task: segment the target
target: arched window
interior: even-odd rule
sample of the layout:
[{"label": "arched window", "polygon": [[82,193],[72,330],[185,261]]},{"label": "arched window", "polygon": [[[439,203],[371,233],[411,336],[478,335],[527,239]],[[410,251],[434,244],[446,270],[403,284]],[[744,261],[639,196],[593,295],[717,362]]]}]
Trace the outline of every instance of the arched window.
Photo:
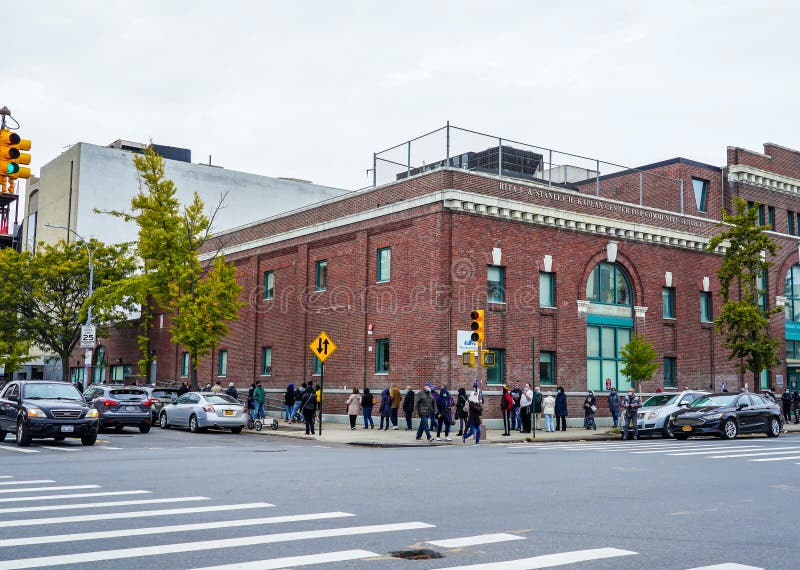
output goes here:
[{"label": "arched window", "polygon": [[785,316],[787,322],[800,322],[800,265],[793,265],[787,272],[785,279],[784,295],[787,299],[785,307]]},{"label": "arched window", "polygon": [[622,269],[615,264],[602,262],[593,269],[587,282],[586,295],[586,299],[594,303],[625,305],[631,305],[631,292],[629,283],[627,277]]},{"label": "arched window", "polygon": [[104,346],[98,346],[95,352],[94,359],[95,359],[93,371],[93,383],[101,383],[105,382],[106,374],[106,356]]}]

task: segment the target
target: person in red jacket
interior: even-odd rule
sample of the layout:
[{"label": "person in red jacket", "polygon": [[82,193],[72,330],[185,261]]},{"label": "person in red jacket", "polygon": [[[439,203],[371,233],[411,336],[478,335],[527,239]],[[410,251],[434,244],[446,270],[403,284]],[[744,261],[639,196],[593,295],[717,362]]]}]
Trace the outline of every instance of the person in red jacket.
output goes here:
[{"label": "person in red jacket", "polygon": [[504,431],[503,436],[510,436],[510,415],[513,409],[513,400],[510,394],[507,386],[503,386],[500,407],[503,419]]}]

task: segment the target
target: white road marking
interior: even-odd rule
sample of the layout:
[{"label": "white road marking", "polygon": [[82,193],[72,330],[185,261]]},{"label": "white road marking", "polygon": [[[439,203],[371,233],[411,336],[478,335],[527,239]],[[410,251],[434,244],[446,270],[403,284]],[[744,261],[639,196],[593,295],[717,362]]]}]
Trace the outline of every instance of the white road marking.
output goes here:
[{"label": "white road marking", "polygon": [[488,534],[452,539],[429,541],[426,543],[444,548],[455,548],[471,546],[516,540],[524,540],[525,537],[504,533],[499,533],[495,534]]},{"label": "white road marking", "polygon": [[696,567],[688,570],[764,570],[763,568],[745,565],[734,563],[723,563],[725,564],[720,564],[700,567]]},{"label": "white road marking", "polygon": [[76,452],[80,450],[84,446],[78,447],[74,446],[72,447],[60,446],[37,445],[37,448],[47,449],[60,451],[71,452]]},{"label": "white road marking", "polygon": [[6,560],[0,561],[0,570],[14,570],[122,559],[200,551],[268,544],[273,543],[377,533],[433,528],[435,525],[419,522],[409,522],[378,525],[374,525],[292,532],[225,539],[208,540],[152,546],[141,546],[128,548],[41,557]]},{"label": "white road marking", "polygon": [[207,497],[197,496],[195,497],[186,497],[151,499],[143,499],[123,501],[96,502],[41,506],[32,506],[5,508],[0,508],[0,514],[14,513],[19,512],[29,512],[78,509],[91,508],[97,508],[138,505],[147,504],[157,504],[209,500],[211,499]]},{"label": "white road marking", "polygon": [[21,447],[16,447],[8,444],[4,445],[0,444],[0,450],[20,452],[23,453],[39,453],[39,451],[34,449],[30,449]]},{"label": "white road marking", "polygon": [[538,556],[529,558],[486,563],[454,567],[441,568],[441,570],[531,570],[595,560],[638,554],[632,551],[610,548],[593,549],[565,552]]},{"label": "white road marking", "polygon": [[666,449],[662,450],[632,451],[631,454],[646,454],[661,453],[668,454],[666,453],[681,451],[686,453],[700,451],[698,450],[708,451],[732,449],[742,449],[747,450],[757,446],[750,447],[746,446],[739,446],[728,444],[714,444],[712,445],[690,446]]},{"label": "white road marking", "polygon": [[105,445],[103,445],[96,447],[99,449],[103,449],[118,450],[125,449],[123,448]]},{"label": "white road marking", "polygon": [[763,458],[759,459],[750,459],[747,461],[753,462],[757,462],[778,461],[793,460],[800,459],[800,455],[794,455],[796,456],[784,457]]},{"label": "white road marking", "polygon": [[7,475],[0,475],[0,478],[5,479],[9,478],[13,478],[13,476]]},{"label": "white road marking", "polygon": [[0,547],[25,546],[43,544],[91,540],[181,532],[186,532],[233,527],[238,527],[320,520],[356,516],[350,513],[338,512],[325,512],[300,515],[292,515],[234,520],[217,521],[208,523],[196,523],[154,527],[56,535],[49,535],[12,539],[0,539]]},{"label": "white road marking", "polygon": [[57,481],[53,480],[26,480],[24,481],[2,482],[0,482],[0,485],[11,485],[32,484],[53,483]]},{"label": "white road marking", "polygon": [[40,491],[67,490],[87,489],[94,488],[100,488],[100,485],[72,485],[70,486],[61,486],[39,487],[28,487],[16,489],[4,489],[0,490],[0,493],[33,492]]},{"label": "white road marking", "polygon": [[315,445],[312,447],[319,448],[329,449],[332,447],[328,446],[319,445]]},{"label": "white road marking", "polygon": [[106,496],[135,495],[133,494],[151,494],[151,491],[143,490],[134,490],[130,491],[121,491],[107,492],[85,493],[50,495],[42,495],[22,497],[4,498],[0,498],[0,503],[10,502],[33,501],[63,499],[82,498]]},{"label": "white road marking", "polygon": [[706,455],[712,455],[724,451],[729,451],[740,450],[743,452],[766,449],[766,446],[752,446],[748,447],[732,446],[727,447],[720,447],[714,450],[708,451],[698,451],[675,453],[669,453],[666,455],[675,456],[683,456]]},{"label": "white road marking", "polygon": [[309,565],[354,560],[381,556],[380,554],[363,550],[348,550],[334,552],[278,558],[251,562],[236,563],[228,565],[198,568],[194,570],[270,570]]},{"label": "white road marking", "polygon": [[[780,451],[763,451],[751,453],[738,453],[738,452],[726,455],[712,456],[708,458],[715,459],[746,457],[761,456],[774,455],[797,454],[800,447],[794,446],[792,447],[785,447]],[[794,451],[787,451],[792,450]]]},{"label": "white road marking", "polygon": [[0,521],[0,528],[27,526],[34,526],[47,524],[78,523],[133,518],[141,518],[155,516],[162,516],[227,511],[241,509],[249,509],[274,507],[274,505],[267,503],[260,502],[256,503],[233,504],[171,509],[98,514],[34,519],[8,520]]}]

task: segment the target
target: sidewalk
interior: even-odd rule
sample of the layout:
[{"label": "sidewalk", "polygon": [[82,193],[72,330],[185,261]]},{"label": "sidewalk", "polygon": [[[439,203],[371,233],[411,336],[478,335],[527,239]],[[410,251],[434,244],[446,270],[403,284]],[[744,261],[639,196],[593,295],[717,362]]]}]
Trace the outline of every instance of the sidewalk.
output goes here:
[{"label": "sidewalk", "polygon": [[[434,440],[430,445],[424,440],[416,441],[416,430],[406,431],[402,427],[398,430],[381,431],[377,429],[364,430],[360,424],[356,430],[351,430],[348,424],[329,422],[323,423],[323,435],[306,436],[303,424],[289,424],[281,419],[278,430],[272,430],[268,422],[260,432],[245,429],[244,433],[297,439],[312,440],[322,443],[343,444],[359,446],[388,448],[393,447],[421,447],[455,445],[461,446],[461,436],[454,436],[457,430],[451,430],[452,443],[445,441],[443,432],[441,441]],[[577,427],[568,428],[566,432],[548,432],[537,430],[534,439],[530,433],[526,434],[512,431],[511,436],[503,437],[500,430],[487,430],[486,438],[480,443],[499,444],[534,442],[538,443],[549,442],[600,441],[620,439],[620,435],[616,433],[609,433],[610,428],[600,428],[592,430]],[[800,425],[784,424],[785,433],[800,433]],[[467,441],[467,445],[474,445],[474,437]],[[653,439],[661,439],[657,435]]]}]

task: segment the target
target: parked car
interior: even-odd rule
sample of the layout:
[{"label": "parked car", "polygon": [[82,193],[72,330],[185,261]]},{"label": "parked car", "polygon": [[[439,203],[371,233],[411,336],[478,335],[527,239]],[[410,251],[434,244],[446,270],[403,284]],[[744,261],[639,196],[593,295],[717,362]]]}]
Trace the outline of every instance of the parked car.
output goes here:
[{"label": "parked car", "polygon": [[707,391],[691,390],[687,390],[680,392],[673,392],[657,394],[645,400],[637,415],[638,431],[639,435],[649,435],[658,434],[665,438],[670,437],[668,421],[671,414],[690,405],[694,400],[708,393]]},{"label": "parked car", "polygon": [[32,439],[53,438],[59,442],[67,438],[80,438],[83,445],[88,446],[94,445],[97,438],[98,426],[98,411],[87,405],[78,389],[71,383],[42,381],[16,381],[8,383],[0,394],[0,441],[4,440],[7,434],[15,432],[17,445],[22,447],[30,445]]},{"label": "parked car", "polygon": [[152,417],[151,413],[152,403],[147,392],[143,389],[138,387],[117,385],[91,385],[84,393],[84,397],[91,406],[97,409],[99,416],[99,430],[113,426],[117,431],[121,431],[127,426],[138,427],[141,433],[149,433],[152,423]]},{"label": "parked car", "polygon": [[695,400],[690,406],[670,415],[670,429],[676,439],[684,440],[693,435],[717,435],[725,439],[733,439],[740,433],[764,433],[771,438],[779,436],[783,427],[780,407],[757,394],[743,393],[716,393],[703,396]]},{"label": "parked car", "polygon": [[174,402],[179,397],[178,388],[169,388],[148,386],[144,386],[143,389],[147,392],[152,405],[152,421],[155,425],[158,421],[159,415],[164,405]]},{"label": "parked car", "polygon": [[170,427],[188,427],[191,432],[203,431],[209,428],[222,428],[229,429],[234,433],[239,434],[246,424],[247,418],[243,405],[227,394],[189,392],[179,397],[174,403],[165,405],[159,415],[159,424],[161,428],[166,429]]}]

